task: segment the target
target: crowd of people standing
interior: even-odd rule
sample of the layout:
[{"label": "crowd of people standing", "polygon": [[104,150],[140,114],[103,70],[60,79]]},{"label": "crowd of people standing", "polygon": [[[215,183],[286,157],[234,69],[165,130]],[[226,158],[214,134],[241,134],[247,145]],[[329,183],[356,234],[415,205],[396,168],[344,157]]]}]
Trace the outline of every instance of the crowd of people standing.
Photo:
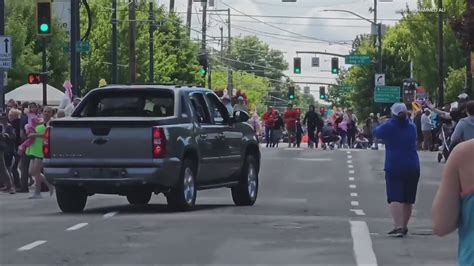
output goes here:
[{"label": "crowd of people standing", "polygon": [[0,117],[0,190],[9,194],[22,193],[29,193],[31,185],[34,185],[33,193],[30,199],[36,199],[41,198],[41,191],[49,191],[52,196],[54,193],[54,186],[48,183],[43,173],[43,138],[47,127],[53,119],[69,116],[80,101],[78,97],[72,101],[63,101],[58,108],[53,108],[49,106],[42,106],[34,102],[18,102],[12,99],[7,102],[7,106],[5,111]]}]

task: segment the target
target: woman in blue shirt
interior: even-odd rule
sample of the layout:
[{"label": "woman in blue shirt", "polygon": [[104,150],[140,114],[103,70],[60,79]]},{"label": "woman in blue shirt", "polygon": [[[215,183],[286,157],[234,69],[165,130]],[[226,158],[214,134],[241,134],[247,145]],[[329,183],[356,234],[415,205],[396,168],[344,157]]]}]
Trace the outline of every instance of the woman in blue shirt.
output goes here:
[{"label": "woman in blue shirt", "polygon": [[373,134],[375,138],[383,140],[386,145],[385,172],[387,199],[390,206],[390,210],[394,223],[394,229],[388,233],[391,236],[402,237],[408,234],[408,225],[412,212],[412,207],[415,202],[420,172],[420,166],[416,143],[417,139],[416,127],[414,123],[409,120],[407,106],[403,103],[395,103],[391,108],[392,118],[374,129]]}]

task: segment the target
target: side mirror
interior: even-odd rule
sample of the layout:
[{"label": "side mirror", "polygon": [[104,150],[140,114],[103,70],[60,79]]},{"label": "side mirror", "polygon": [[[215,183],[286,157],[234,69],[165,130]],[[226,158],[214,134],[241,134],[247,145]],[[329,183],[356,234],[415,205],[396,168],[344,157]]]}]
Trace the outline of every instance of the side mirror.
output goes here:
[{"label": "side mirror", "polygon": [[239,123],[247,122],[250,118],[250,117],[248,113],[244,111],[234,111],[233,116],[234,122]]}]

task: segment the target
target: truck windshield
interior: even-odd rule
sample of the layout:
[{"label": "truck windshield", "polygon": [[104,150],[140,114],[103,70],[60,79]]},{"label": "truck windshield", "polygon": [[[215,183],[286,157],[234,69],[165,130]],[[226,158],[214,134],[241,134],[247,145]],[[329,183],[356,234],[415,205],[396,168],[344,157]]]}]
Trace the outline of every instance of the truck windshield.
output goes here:
[{"label": "truck windshield", "polygon": [[91,95],[82,102],[72,116],[81,117],[170,117],[174,115],[174,92],[167,90],[152,91],[135,89],[137,90],[115,91],[108,91],[104,90]]}]

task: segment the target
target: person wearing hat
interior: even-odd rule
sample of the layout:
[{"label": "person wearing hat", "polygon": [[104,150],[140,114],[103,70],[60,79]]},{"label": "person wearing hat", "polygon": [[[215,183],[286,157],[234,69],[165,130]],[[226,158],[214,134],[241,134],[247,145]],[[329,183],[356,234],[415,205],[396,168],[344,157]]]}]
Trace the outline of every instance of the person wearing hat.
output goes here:
[{"label": "person wearing hat", "polygon": [[402,237],[408,234],[408,224],[411,217],[412,207],[415,202],[420,174],[420,165],[416,142],[417,138],[416,127],[414,123],[409,120],[407,106],[403,103],[394,103],[391,108],[392,118],[378,126],[373,132],[375,138],[383,140],[386,146],[385,166],[384,166],[386,185],[387,200],[389,204],[391,213],[394,223],[394,229],[387,234],[396,237]]}]

